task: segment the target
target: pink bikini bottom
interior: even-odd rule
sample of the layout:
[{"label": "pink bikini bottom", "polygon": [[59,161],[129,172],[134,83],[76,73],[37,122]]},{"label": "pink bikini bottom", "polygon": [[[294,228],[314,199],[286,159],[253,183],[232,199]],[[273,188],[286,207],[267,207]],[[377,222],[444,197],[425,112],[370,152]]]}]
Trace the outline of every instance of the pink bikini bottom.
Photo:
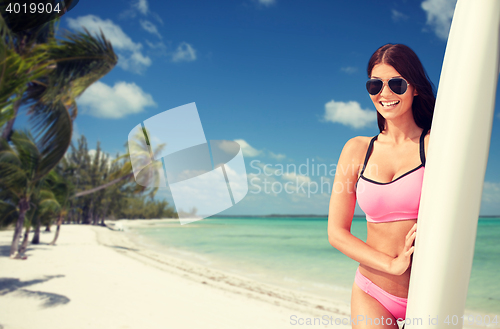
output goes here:
[{"label": "pink bikini bottom", "polygon": [[355,275],[355,282],[359,288],[375,299],[382,304],[396,319],[405,319],[406,310],[407,304],[407,298],[398,297],[388,293],[381,288],[374,284],[370,280],[360,273],[359,268],[358,268]]}]

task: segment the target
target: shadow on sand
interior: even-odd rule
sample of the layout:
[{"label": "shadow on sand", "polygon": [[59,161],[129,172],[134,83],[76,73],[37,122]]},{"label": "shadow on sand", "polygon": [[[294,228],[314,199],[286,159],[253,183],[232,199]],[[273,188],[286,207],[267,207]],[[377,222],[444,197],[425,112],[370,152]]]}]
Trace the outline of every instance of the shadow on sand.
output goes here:
[{"label": "shadow on sand", "polygon": [[32,291],[23,288],[25,287],[36,284],[45,282],[55,278],[60,278],[65,276],[63,275],[56,275],[54,276],[45,276],[44,278],[27,281],[21,281],[16,278],[0,278],[0,296],[2,296],[11,293],[15,293],[17,297],[26,298],[35,298],[40,299],[44,303],[40,306],[43,308],[53,307],[66,304],[71,300],[65,296],[57,294],[39,291]]},{"label": "shadow on sand", "polygon": [[[30,257],[28,256],[32,255],[28,253],[33,250],[34,250],[35,247],[35,245],[37,250],[45,250],[49,248],[47,248],[39,247],[45,245],[45,246],[49,246],[49,244],[48,243],[38,243],[40,244],[32,245],[34,244],[29,244],[24,254],[24,256]],[[10,257],[10,250],[11,246],[9,245],[1,245],[0,248],[0,257]]]}]

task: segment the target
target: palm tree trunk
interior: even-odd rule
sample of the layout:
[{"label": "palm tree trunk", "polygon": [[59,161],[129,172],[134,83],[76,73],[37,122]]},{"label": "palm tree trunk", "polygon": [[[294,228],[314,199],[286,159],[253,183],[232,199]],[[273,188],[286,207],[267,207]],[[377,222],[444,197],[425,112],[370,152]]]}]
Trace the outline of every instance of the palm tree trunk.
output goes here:
[{"label": "palm tree trunk", "polygon": [[19,252],[18,254],[19,246],[19,241],[23,226],[24,226],[24,221],[26,212],[29,210],[30,205],[29,204],[29,200],[24,197],[19,200],[18,206],[19,208],[19,216],[17,221],[13,239],[11,246],[10,255],[11,258],[19,258]]},{"label": "palm tree trunk", "polygon": [[32,225],[30,225],[26,227],[22,244],[20,249],[19,254],[20,255],[22,256],[25,252],[27,248],[28,242],[28,238],[31,226]]},{"label": "palm tree trunk", "polygon": [[10,138],[15,120],[20,106],[21,104],[21,98],[18,99],[18,100],[14,102],[13,106],[14,116],[11,120],[9,120],[4,129],[2,133],[2,138],[7,139],[5,140],[10,140]]},{"label": "palm tree trunk", "polygon": [[94,205],[94,201],[93,204],[92,211],[88,214],[90,214],[90,221],[91,225],[95,225],[96,223],[97,207],[98,206]]},{"label": "palm tree trunk", "polygon": [[55,235],[53,241],[48,245],[55,245],[56,242],[58,238],[60,231],[60,225],[61,227],[63,217],[62,214],[60,214],[57,221],[57,226]]},{"label": "palm tree trunk", "polygon": [[41,223],[39,217],[37,217],[36,220],[34,235],[31,243],[34,244],[39,244],[40,240],[40,235]]},{"label": "palm tree trunk", "polygon": [[83,224],[84,224],[88,225],[92,223],[92,219],[93,201],[93,197],[89,204],[87,208],[86,208],[84,220]]},{"label": "palm tree trunk", "polygon": [[74,195],[73,198],[75,198],[90,194],[106,188],[115,184],[123,180],[129,179],[133,177],[133,173],[131,173],[116,179],[112,181],[97,187],[93,188],[89,190],[79,192]]},{"label": "palm tree trunk", "polygon": [[101,215],[100,221],[100,225],[102,226],[106,226],[104,222],[104,219],[107,215],[109,207],[109,201],[106,205],[105,210]]}]

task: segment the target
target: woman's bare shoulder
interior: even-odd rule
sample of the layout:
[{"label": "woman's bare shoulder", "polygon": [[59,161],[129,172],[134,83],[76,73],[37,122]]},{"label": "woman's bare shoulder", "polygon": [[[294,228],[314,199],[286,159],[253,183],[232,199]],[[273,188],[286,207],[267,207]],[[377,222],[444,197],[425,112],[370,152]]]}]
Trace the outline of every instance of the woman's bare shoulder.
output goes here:
[{"label": "woman's bare shoulder", "polygon": [[343,152],[345,152],[349,154],[354,157],[359,157],[364,156],[368,148],[370,141],[373,137],[361,136],[357,136],[348,140],[345,145],[344,148]]},{"label": "woman's bare shoulder", "polygon": [[369,145],[370,141],[373,137],[361,136],[357,136],[350,139],[346,142],[346,146],[347,146],[351,148],[361,148],[365,147],[365,148]]}]

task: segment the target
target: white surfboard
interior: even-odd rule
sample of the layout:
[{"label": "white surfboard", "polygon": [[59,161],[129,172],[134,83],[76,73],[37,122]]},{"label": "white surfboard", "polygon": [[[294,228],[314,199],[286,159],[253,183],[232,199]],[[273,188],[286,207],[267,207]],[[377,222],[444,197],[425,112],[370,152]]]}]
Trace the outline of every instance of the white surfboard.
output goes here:
[{"label": "white surfboard", "polygon": [[464,310],[472,264],[482,191],[490,143],[499,68],[500,0],[458,0],[455,10],[445,54],[438,92],[428,151],[422,191],[409,292],[405,329],[418,328],[462,328]]}]

